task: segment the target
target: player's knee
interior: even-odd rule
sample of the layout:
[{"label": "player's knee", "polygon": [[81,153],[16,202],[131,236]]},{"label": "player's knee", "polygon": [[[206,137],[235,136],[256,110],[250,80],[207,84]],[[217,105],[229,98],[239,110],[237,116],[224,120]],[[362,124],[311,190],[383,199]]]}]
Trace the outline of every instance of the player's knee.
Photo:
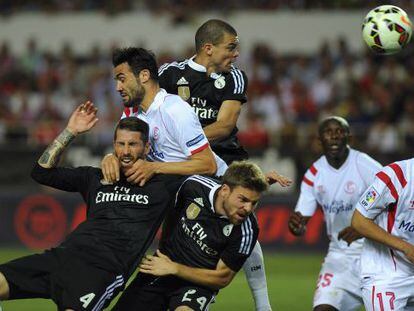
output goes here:
[{"label": "player's knee", "polygon": [[0,272],[0,300],[5,300],[9,298],[9,294],[10,288],[9,290],[9,285],[4,275]]},{"label": "player's knee", "polygon": [[194,311],[193,309],[187,306],[180,306],[176,308],[175,311]]},{"label": "player's knee", "polygon": [[314,308],[313,311],[339,311],[334,307],[330,305],[324,304],[323,305],[319,305]]}]

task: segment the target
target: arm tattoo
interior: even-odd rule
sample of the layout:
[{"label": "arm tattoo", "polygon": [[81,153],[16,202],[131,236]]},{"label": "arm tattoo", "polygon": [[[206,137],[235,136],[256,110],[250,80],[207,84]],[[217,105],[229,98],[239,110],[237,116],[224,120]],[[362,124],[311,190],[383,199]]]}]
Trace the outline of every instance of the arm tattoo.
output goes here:
[{"label": "arm tattoo", "polygon": [[45,168],[51,168],[56,166],[59,161],[61,155],[66,148],[76,136],[66,129],[47,147],[47,148],[40,157],[38,161],[39,165]]}]

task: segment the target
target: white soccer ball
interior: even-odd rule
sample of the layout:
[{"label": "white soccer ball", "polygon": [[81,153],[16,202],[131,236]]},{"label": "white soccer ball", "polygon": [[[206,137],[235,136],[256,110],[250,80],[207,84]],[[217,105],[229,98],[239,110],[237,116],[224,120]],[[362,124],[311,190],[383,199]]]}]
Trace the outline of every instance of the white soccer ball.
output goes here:
[{"label": "white soccer ball", "polygon": [[362,35],[364,40],[370,49],[379,54],[393,54],[398,52],[407,45],[411,38],[412,34],[412,25],[405,11],[396,6],[390,5],[381,5],[371,10],[365,17],[362,27]]}]

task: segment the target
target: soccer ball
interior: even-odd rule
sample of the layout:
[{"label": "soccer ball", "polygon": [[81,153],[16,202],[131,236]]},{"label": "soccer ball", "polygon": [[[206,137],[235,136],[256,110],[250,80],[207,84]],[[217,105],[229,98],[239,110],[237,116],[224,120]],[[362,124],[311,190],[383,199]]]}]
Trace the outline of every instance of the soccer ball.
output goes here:
[{"label": "soccer ball", "polygon": [[362,27],[362,35],[364,40],[370,49],[379,54],[392,54],[396,53],[406,46],[410,40],[412,35],[412,25],[405,11],[396,6],[390,5],[383,5],[375,8],[368,13],[365,18]]}]

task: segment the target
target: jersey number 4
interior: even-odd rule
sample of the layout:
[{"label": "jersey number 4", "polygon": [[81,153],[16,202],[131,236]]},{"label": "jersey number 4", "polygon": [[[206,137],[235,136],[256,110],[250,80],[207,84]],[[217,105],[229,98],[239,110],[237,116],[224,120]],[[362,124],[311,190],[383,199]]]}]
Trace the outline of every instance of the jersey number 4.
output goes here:
[{"label": "jersey number 4", "polygon": [[95,295],[94,293],[90,293],[88,294],[87,294],[79,298],[79,300],[83,303],[82,306],[83,308],[87,308],[87,307],[91,302],[94,299]]}]

